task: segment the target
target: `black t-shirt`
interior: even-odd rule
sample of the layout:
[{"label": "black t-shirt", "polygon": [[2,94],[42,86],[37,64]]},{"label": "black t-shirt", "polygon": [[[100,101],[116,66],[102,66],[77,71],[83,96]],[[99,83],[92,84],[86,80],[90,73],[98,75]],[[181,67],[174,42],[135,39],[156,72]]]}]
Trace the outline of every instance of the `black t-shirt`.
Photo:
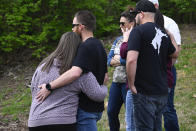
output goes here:
[{"label": "black t-shirt", "polygon": [[169,36],[154,23],[149,22],[134,28],[130,35],[128,42],[128,51],[132,50],[137,51],[139,52],[135,80],[135,85],[138,92],[143,94],[150,95],[165,95],[168,93],[167,74],[166,69],[168,56],[172,54],[175,50],[175,48],[171,42],[171,40]]},{"label": "black t-shirt", "polygon": [[[83,71],[83,73],[92,72],[95,76],[99,84],[102,85],[104,81],[105,74],[107,71],[107,55],[100,40],[92,37],[90,38],[89,38],[84,42],[80,44],[76,57],[73,63],[73,67],[74,66],[80,67]],[[80,96],[79,103],[79,107],[86,111],[91,112],[102,112],[104,109],[104,102],[96,102],[90,99],[83,93],[81,93]]]}]

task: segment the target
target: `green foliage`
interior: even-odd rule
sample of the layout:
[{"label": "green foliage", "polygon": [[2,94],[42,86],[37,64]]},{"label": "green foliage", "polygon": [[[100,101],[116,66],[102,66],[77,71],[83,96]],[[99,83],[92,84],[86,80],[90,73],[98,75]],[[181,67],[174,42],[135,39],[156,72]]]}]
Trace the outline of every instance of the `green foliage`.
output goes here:
[{"label": "green foliage", "polygon": [[196,9],[195,11],[196,5],[196,0],[162,0],[158,1],[160,2],[160,8],[163,13],[164,14],[169,16],[176,20],[179,23],[195,23],[196,21]]},{"label": "green foliage", "polygon": [[0,32],[1,30],[0,39],[0,51],[7,53],[13,52],[20,49],[29,49],[34,50],[33,56],[38,57],[42,57],[47,50],[51,49],[57,45],[59,39],[64,32],[71,31],[71,25],[73,17],[76,12],[80,10],[88,10],[94,13],[97,19],[97,29],[95,33],[97,37],[102,37],[107,36],[116,31],[117,28],[119,28],[118,22],[120,13],[123,11],[125,6],[129,4],[133,4],[135,3],[128,0],[119,1],[117,0],[101,0],[97,1],[87,0],[71,0],[73,1],[65,0],[11,0],[0,0]]},{"label": "green foliage", "polygon": [[[91,0],[27,0],[1,0],[0,3],[0,51],[8,54],[18,50],[22,50],[29,49],[34,51],[33,56],[37,57],[41,57],[54,47],[56,46],[61,36],[64,32],[71,31],[71,25],[73,17],[76,12],[80,10],[88,10],[92,12],[96,16],[97,20],[97,28],[95,32],[96,37],[105,37],[111,35],[116,32],[119,28],[118,24],[120,13],[125,10],[127,5],[131,5],[134,6],[136,0],[97,0],[99,1]],[[164,14],[169,16],[173,18],[178,22],[183,23],[194,23],[196,20],[196,12],[195,8],[196,4],[196,0],[160,0],[160,6],[161,10]]]}]

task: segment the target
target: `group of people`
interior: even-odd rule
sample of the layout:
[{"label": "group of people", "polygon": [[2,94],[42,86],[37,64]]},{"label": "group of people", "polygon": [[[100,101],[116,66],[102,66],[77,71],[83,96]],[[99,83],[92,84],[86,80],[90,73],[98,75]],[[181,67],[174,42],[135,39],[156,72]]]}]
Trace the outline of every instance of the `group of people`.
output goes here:
[{"label": "group of people", "polygon": [[119,131],[120,127],[120,122],[118,117],[121,107],[124,102],[126,109],[125,118],[127,131],[158,131],[162,130],[162,114],[164,117],[164,126],[166,131],[179,131],[178,118],[174,106],[174,92],[176,80],[176,73],[174,65],[179,53],[181,41],[180,34],[177,24],[170,18],[163,16],[158,9],[159,5],[158,0],[141,0],[137,3],[135,8],[129,8],[125,11],[121,13],[119,22],[122,33],[122,35],[115,40],[107,58],[107,55],[101,41],[94,37],[94,32],[96,25],[96,18],[90,11],[80,11],[75,14],[72,25],[72,32],[63,33],[55,51],[53,52],[40,63],[33,76],[31,84],[32,102],[29,116],[28,125],[30,131],[48,131],[52,130],[67,131],[97,131],[96,122],[100,120],[104,109],[104,99],[108,92],[107,87],[108,75],[107,66],[114,66],[113,79],[109,93],[108,107],[107,110],[110,131]]}]

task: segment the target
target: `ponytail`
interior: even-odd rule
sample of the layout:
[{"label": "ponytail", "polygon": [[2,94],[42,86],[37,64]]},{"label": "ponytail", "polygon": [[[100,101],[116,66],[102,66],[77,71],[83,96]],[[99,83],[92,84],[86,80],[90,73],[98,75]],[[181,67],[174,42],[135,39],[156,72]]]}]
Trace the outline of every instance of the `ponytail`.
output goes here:
[{"label": "ponytail", "polygon": [[157,10],[156,8],[156,11],[155,15],[154,20],[157,25],[163,29],[164,29],[164,19],[163,15],[158,8]]}]

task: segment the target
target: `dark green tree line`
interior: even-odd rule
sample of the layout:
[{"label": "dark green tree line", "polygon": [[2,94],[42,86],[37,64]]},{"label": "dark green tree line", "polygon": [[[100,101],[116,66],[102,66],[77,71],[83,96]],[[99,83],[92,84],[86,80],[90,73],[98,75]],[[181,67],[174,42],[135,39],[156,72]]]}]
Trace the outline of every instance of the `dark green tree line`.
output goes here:
[{"label": "dark green tree line", "polygon": [[[28,49],[32,50],[34,51],[32,55],[39,57],[46,51],[56,46],[59,39],[62,33],[69,31],[71,31],[72,20],[75,13],[80,10],[87,10],[92,11],[95,15],[97,19],[97,28],[95,33],[97,37],[105,37],[111,35],[119,29],[118,21],[120,13],[125,9],[127,5],[134,5],[139,0],[73,0],[1,0],[0,3],[0,50],[1,54],[7,54]],[[194,23],[196,20],[196,12],[195,8],[196,4],[196,0],[160,0],[160,8],[163,13],[175,19],[179,23]],[[1,58],[0,61],[1,64]]]},{"label": "dark green tree line", "polygon": [[179,23],[192,24],[196,24],[196,0],[159,0],[160,2],[160,9],[163,13],[164,14],[168,15],[169,16],[175,20],[175,21]]},{"label": "dark green tree line", "polygon": [[14,51],[20,49],[20,50],[29,48],[35,51],[34,52],[33,55],[40,57],[41,53],[57,44],[61,34],[67,31],[71,31],[71,28],[73,16],[78,10],[88,10],[92,11],[95,15],[97,19],[97,25],[96,36],[102,37],[106,36],[115,31],[118,27],[118,20],[120,12],[124,10],[125,4],[134,3],[127,0],[120,1],[116,0],[100,0],[96,1],[92,0],[0,0],[0,32],[1,30],[0,39],[0,51],[9,53]]}]

